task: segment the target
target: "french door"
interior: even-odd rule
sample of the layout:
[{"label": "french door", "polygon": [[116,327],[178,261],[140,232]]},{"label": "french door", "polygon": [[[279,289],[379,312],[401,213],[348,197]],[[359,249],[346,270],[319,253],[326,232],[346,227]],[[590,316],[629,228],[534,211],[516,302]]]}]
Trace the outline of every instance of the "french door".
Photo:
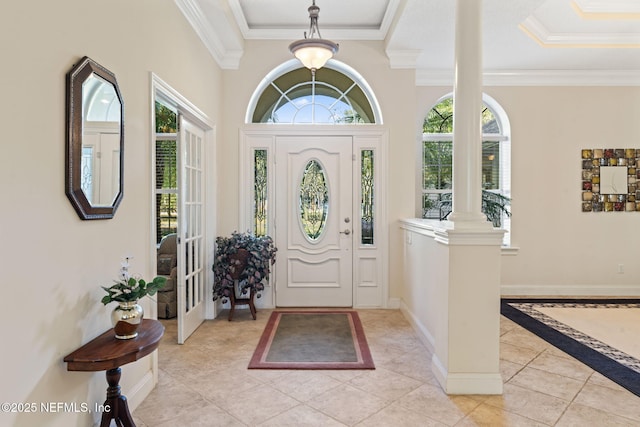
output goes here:
[{"label": "french door", "polygon": [[179,194],[178,201],[178,265],[179,269],[178,280],[178,343],[182,344],[205,319],[205,279],[206,275],[205,264],[205,209],[204,190],[205,186],[204,169],[204,131],[179,115],[178,136]]},{"label": "french door", "polygon": [[276,306],[291,307],[296,306],[349,307],[353,306],[353,201],[352,196],[353,138],[349,136],[278,136],[275,141],[276,226],[275,239],[278,250],[278,260],[276,264]]}]

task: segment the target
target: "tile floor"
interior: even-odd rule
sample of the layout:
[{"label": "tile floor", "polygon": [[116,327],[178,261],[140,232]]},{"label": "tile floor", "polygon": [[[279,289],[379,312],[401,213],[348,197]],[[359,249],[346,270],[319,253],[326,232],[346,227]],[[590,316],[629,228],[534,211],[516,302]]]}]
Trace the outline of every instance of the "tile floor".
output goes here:
[{"label": "tile floor", "polygon": [[224,311],[216,320],[205,321],[183,346],[176,345],[176,320],[164,321],[166,332],[159,350],[159,384],[132,414],[138,427],[199,426],[377,426],[640,426],[640,399],[634,395],[505,318],[501,319],[501,370],[505,384],[503,396],[464,395],[448,397],[439,386],[430,369],[430,355],[400,312],[395,310],[358,310],[376,365],[376,370],[331,371],[259,370],[246,369],[269,315],[269,310],[261,310],[256,321],[252,320],[247,310],[237,311],[233,321],[227,322]]}]

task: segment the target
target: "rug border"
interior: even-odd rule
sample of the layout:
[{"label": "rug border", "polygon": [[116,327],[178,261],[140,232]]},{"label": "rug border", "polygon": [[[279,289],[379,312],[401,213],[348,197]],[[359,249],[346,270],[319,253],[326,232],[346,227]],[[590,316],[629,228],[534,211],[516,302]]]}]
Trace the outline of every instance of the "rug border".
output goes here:
[{"label": "rug border", "polygon": [[542,303],[611,304],[640,303],[640,299],[634,298],[520,298],[501,298],[501,314],[528,330],[557,348],[575,358],[634,394],[640,397],[640,374],[601,353],[549,326],[510,305],[510,303]]},{"label": "rug border", "polygon": [[[366,338],[362,324],[357,311],[353,310],[275,310],[271,314],[264,329],[253,355],[248,365],[248,369],[276,369],[289,370],[293,369],[304,370],[353,370],[376,369],[373,360]],[[265,362],[261,360],[264,353],[274,334],[278,318],[283,314],[347,314],[350,318],[355,334],[354,344],[357,344],[356,352],[360,355],[361,360],[354,362],[321,362],[317,363],[295,362]]]}]

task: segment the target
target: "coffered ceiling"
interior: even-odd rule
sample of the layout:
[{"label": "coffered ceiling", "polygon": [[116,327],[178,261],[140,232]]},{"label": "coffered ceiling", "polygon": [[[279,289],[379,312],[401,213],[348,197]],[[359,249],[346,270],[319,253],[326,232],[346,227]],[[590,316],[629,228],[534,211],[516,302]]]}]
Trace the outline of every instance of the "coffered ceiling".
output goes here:
[{"label": "coffered ceiling", "polygon": [[[486,80],[539,84],[567,81],[577,84],[640,84],[640,0],[483,0],[483,63]],[[382,40],[391,68],[416,68],[417,81],[424,83],[445,83],[451,79],[454,57],[454,0],[315,0],[320,9],[319,26],[322,37],[339,43],[346,40]],[[307,9],[312,0],[174,0],[221,67],[228,69],[236,68],[243,53],[244,40],[253,39],[282,40],[286,50],[289,42],[303,37],[303,32],[308,30],[309,21]]]}]

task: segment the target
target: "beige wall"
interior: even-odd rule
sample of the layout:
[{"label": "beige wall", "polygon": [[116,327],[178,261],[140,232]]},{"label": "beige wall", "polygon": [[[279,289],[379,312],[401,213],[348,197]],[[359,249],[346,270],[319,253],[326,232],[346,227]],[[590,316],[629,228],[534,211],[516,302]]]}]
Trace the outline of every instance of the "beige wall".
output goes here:
[{"label": "beige wall", "polygon": [[[502,293],[583,295],[588,294],[621,295],[626,294],[638,295],[640,266],[637,262],[637,243],[635,233],[640,216],[637,212],[581,213],[581,148],[640,148],[640,87],[486,87],[485,91],[504,108],[510,120],[512,135],[512,245],[520,249],[516,256],[502,256]],[[420,87],[418,98],[418,111],[422,118],[435,101],[451,89]],[[624,274],[618,274],[618,264],[624,264]]]},{"label": "beige wall", "polygon": [[[382,42],[350,42],[340,42],[340,51],[336,59],[349,65],[362,75],[371,87],[381,105],[384,124],[389,130],[389,146],[388,213],[390,236],[390,298],[400,298],[400,286],[402,239],[396,220],[414,215],[415,193],[414,155],[416,147],[414,70],[393,70],[389,67]],[[236,230],[239,225],[238,200],[238,134],[243,125],[247,106],[251,96],[264,76],[279,65],[291,59],[287,41],[248,41],[238,70],[228,70],[223,73],[225,104],[223,114],[224,125],[218,147],[218,163],[219,181],[226,183],[218,189],[220,195],[218,233],[224,235]]]},{"label": "beige wall", "polygon": [[[133,255],[132,272],[152,277],[152,255],[150,177],[150,72],[154,72],[207,114],[214,124],[220,121],[220,70],[177,8],[172,0],[114,0],[107,3],[81,0],[62,0],[54,2],[15,2],[4,6],[0,37],[2,49],[0,116],[3,120],[3,151],[0,170],[3,197],[0,219],[2,282],[5,296],[0,322],[3,339],[2,359],[4,372],[0,389],[0,402],[50,402],[103,403],[107,385],[103,373],[67,372],[63,357],[110,327],[109,314],[112,306],[105,307],[99,302],[103,295],[100,285],[109,285],[117,276],[122,256]],[[85,54],[115,73],[125,103],[124,198],[113,220],[81,221],[65,195],[65,73]],[[0,425],[37,426],[89,426],[101,414],[56,413],[16,414],[0,413]],[[145,390],[135,390],[149,382],[151,357],[123,367],[122,386],[134,406],[143,396]]]}]

